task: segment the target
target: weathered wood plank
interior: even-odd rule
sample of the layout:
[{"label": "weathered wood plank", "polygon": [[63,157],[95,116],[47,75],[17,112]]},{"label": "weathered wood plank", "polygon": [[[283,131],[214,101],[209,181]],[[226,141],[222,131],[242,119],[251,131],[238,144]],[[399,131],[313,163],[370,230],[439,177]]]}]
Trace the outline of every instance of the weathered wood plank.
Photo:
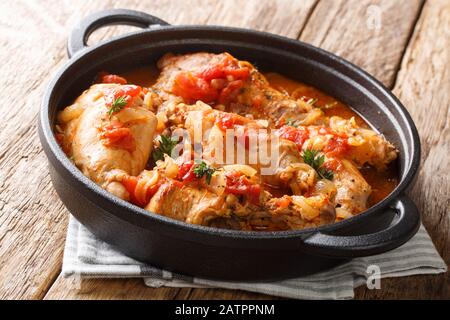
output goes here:
[{"label": "weathered wood plank", "polygon": [[[244,1],[240,0],[223,1],[211,0],[199,0],[189,1],[171,0],[153,1],[150,3],[141,1],[124,0],[120,1],[115,1],[113,7],[120,8],[132,8],[136,10],[140,10],[161,18],[174,25],[193,24],[219,25],[248,28],[270,32],[289,37],[296,38],[303,27],[311,11],[318,0],[295,1],[283,0]],[[117,28],[112,27],[107,31],[99,32],[104,39],[117,32]],[[89,10],[90,13],[96,10]]]},{"label": "weathered wood plank", "polygon": [[162,299],[241,299],[269,299],[272,297],[265,295],[252,293],[236,290],[206,289],[197,289],[185,288],[181,289],[175,288],[151,288],[144,285],[142,279],[84,279],[79,283],[71,278],[67,279],[59,276],[46,295],[44,299],[125,299],[153,299],[157,300]]},{"label": "weathered wood plank", "polygon": [[[448,66],[450,62],[450,3],[445,0],[433,0],[426,3],[401,65],[401,69],[398,75],[394,91],[412,115],[420,134],[422,146],[422,158],[421,167],[416,184],[409,194],[418,206],[422,214],[423,222],[435,245],[447,264],[450,265],[450,239],[449,235],[450,221],[449,217],[450,199],[450,164],[449,160],[450,148],[450,71]],[[385,293],[373,291],[361,293],[360,298],[374,298],[387,297],[394,298],[405,297],[416,298],[450,298],[449,273],[437,276],[413,277],[397,280],[389,280],[384,283],[390,287]]]},{"label": "weathered wood plank", "polygon": [[276,299],[280,299],[278,298],[267,295],[250,292],[238,290],[218,289],[193,289],[187,298],[187,299],[194,300],[200,299],[213,300],[227,299],[232,300],[259,300]]},{"label": "weathered wood plank", "polygon": [[[6,116],[0,125],[0,170],[2,179],[0,185],[0,273],[0,298],[38,298],[43,296],[59,272],[66,225],[67,212],[53,190],[48,176],[45,157],[42,153],[36,131],[37,115],[42,93],[51,73],[60,67],[65,55],[64,48],[65,35],[70,28],[59,19],[69,18],[69,11],[62,9],[60,15],[51,13],[53,6],[46,13],[41,3],[28,1],[2,3],[0,13],[1,47],[0,54],[1,60],[10,62],[2,64],[2,78],[7,79],[0,94],[2,100],[9,103],[0,105],[0,110]],[[80,3],[80,10],[86,10],[85,3]]]},{"label": "weathered wood plank", "polygon": [[65,278],[59,276],[44,298],[48,300],[59,299],[103,299],[120,300],[124,299],[135,300],[143,299],[164,300],[171,300],[176,298],[180,289],[176,288],[152,288],[144,286],[142,279],[86,279],[79,282],[72,278]]},{"label": "weathered wood plank", "polygon": [[317,5],[299,39],[325,49],[345,58],[366,70],[386,85],[392,86],[403,52],[409,38],[422,4],[422,0],[399,0],[393,1],[371,0],[321,0]]},{"label": "weathered wood plank", "polygon": [[[124,7],[142,10],[160,17],[173,24],[185,24],[200,23],[245,26],[256,29],[276,32],[291,37],[296,37],[316,0],[292,2],[286,0],[241,2],[237,1],[155,1],[108,0],[96,1],[28,1],[0,2],[0,57],[9,63],[2,63],[1,76],[4,81],[0,96],[1,100],[9,102],[0,105],[4,120],[0,124],[0,273],[0,298],[42,298],[59,273],[68,213],[52,188],[46,168],[46,160],[37,137],[36,128],[37,116],[42,93],[52,74],[66,61],[65,44],[71,28],[85,15],[103,8]],[[113,27],[97,31],[91,41],[98,41],[129,29]],[[166,289],[177,294],[179,289]]]}]

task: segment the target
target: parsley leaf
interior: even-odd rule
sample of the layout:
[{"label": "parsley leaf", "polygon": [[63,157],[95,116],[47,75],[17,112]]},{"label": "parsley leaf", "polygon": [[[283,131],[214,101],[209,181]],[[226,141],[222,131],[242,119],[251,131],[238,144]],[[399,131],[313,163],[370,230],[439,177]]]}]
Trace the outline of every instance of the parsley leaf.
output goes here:
[{"label": "parsley leaf", "polygon": [[323,166],[325,159],[324,155],[319,155],[319,150],[307,149],[301,155],[304,162],[312,167],[322,179],[325,179],[332,180],[334,176],[334,172],[324,167]]},{"label": "parsley leaf", "polygon": [[174,138],[169,137],[171,136],[161,135],[160,137],[160,141],[159,146],[155,149],[153,150],[152,155],[154,161],[163,160],[164,158],[164,154],[171,156],[172,152],[174,148],[178,143],[178,139]]},{"label": "parsley leaf", "polygon": [[293,118],[288,118],[285,123],[285,125],[294,127],[298,127],[297,126],[296,120],[292,119]]},{"label": "parsley leaf", "polygon": [[323,167],[320,167],[318,171],[319,175],[320,176],[325,179],[332,180],[334,177],[334,172],[330,170]]},{"label": "parsley leaf", "polygon": [[128,102],[124,96],[119,96],[119,97],[115,99],[111,105],[109,110],[108,111],[108,112],[110,119],[112,115],[119,112],[120,111],[126,106]]},{"label": "parsley leaf", "polygon": [[317,103],[318,99],[316,98],[311,98],[307,100],[306,103],[312,106],[313,106]]},{"label": "parsley leaf", "polygon": [[217,170],[206,163],[203,160],[201,163],[197,164],[194,168],[194,173],[197,178],[201,178],[204,176],[207,183],[209,185],[212,177],[212,174]]}]

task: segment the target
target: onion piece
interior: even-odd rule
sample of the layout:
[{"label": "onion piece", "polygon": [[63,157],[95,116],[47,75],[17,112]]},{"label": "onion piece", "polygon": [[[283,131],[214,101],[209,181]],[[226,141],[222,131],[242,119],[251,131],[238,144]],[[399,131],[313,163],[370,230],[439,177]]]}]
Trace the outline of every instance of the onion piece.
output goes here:
[{"label": "onion piece", "polygon": [[58,122],[62,123],[66,123],[72,120],[77,118],[82,114],[84,110],[83,106],[78,103],[75,103],[67,107],[58,114]]},{"label": "onion piece", "polygon": [[124,123],[138,121],[146,120],[150,119],[151,115],[150,111],[146,109],[141,107],[136,107],[138,108],[125,108],[119,112],[114,115],[120,122]]},{"label": "onion piece", "polygon": [[256,175],[257,174],[257,170],[247,165],[238,164],[234,164],[232,165],[226,165],[222,168],[227,172],[236,171],[238,171],[249,177],[252,177]]},{"label": "onion piece", "polygon": [[207,186],[208,190],[220,196],[221,195],[225,192],[226,184],[226,179],[225,175],[223,171],[217,171],[212,174],[210,182]]}]

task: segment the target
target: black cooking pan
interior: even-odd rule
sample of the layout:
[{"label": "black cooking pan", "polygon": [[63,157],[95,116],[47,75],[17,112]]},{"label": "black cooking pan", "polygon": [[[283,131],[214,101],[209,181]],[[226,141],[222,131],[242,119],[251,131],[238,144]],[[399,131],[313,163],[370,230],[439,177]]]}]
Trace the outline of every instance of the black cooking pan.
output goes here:
[{"label": "black cooking pan", "polygon": [[[83,20],[70,37],[68,45],[69,61],[52,80],[44,96],[39,119],[39,135],[50,165],[50,173],[54,187],[69,211],[95,235],[129,256],[161,268],[184,274],[204,277],[241,280],[278,279],[308,274],[332,267],[351,258],[381,253],[398,247],[414,235],[420,225],[420,216],[416,206],[404,193],[417,173],[420,156],[420,145],[417,130],[409,114],[401,104],[382,84],[354,65],[330,53],[301,42],[259,31],[215,26],[171,26],[162,20],[144,13],[127,10],[110,10],[97,13]],[[251,61],[264,70],[277,71],[287,76],[314,86],[350,105],[399,149],[398,167],[400,182],[397,188],[384,200],[356,217],[323,227],[296,231],[262,232],[233,231],[187,224],[148,212],[105,191],[84,176],[64,154],[54,137],[53,130],[57,112],[87,88],[100,70],[119,72],[154,63],[166,52],[182,53],[199,51],[228,52],[240,59]],[[91,47],[86,46],[87,37],[96,29],[109,24],[123,24],[140,26],[143,30],[115,38]]]}]

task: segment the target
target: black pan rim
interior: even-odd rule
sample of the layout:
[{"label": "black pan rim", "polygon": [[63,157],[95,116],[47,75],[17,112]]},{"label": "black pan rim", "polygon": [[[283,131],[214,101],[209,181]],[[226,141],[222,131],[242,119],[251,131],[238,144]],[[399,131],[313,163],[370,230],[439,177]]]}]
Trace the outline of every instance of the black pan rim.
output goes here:
[{"label": "black pan rim", "polygon": [[[129,223],[133,223],[128,214],[133,213],[151,222],[157,222],[166,226],[175,228],[181,231],[187,231],[227,238],[242,239],[280,239],[304,237],[314,233],[324,233],[333,231],[357,222],[369,215],[388,207],[408,188],[417,173],[420,161],[420,141],[417,129],[409,113],[395,95],[380,82],[368,73],[350,62],[325,50],[300,41],[265,32],[241,28],[217,26],[165,26],[146,30],[137,31],[124,35],[118,36],[90,47],[78,53],[68,60],[55,75],[47,87],[40,110],[39,127],[41,138],[47,144],[53,155],[67,175],[71,175],[75,180],[79,182],[80,192],[107,201],[123,214],[113,213],[119,218]],[[411,159],[400,182],[390,195],[372,207],[354,217],[335,223],[318,227],[298,230],[280,231],[250,231],[230,230],[189,224],[159,215],[150,213],[143,209],[114,196],[94,183],[88,178],[72,163],[59,146],[54,136],[52,125],[48,117],[50,104],[54,88],[63,74],[80,59],[101,47],[112,43],[154,32],[169,32],[178,30],[187,31],[211,31],[250,34],[261,37],[271,37],[295,46],[304,46],[320,55],[324,55],[368,80],[378,90],[391,100],[392,104],[399,112],[407,126],[408,133],[412,138],[412,151]]]}]

